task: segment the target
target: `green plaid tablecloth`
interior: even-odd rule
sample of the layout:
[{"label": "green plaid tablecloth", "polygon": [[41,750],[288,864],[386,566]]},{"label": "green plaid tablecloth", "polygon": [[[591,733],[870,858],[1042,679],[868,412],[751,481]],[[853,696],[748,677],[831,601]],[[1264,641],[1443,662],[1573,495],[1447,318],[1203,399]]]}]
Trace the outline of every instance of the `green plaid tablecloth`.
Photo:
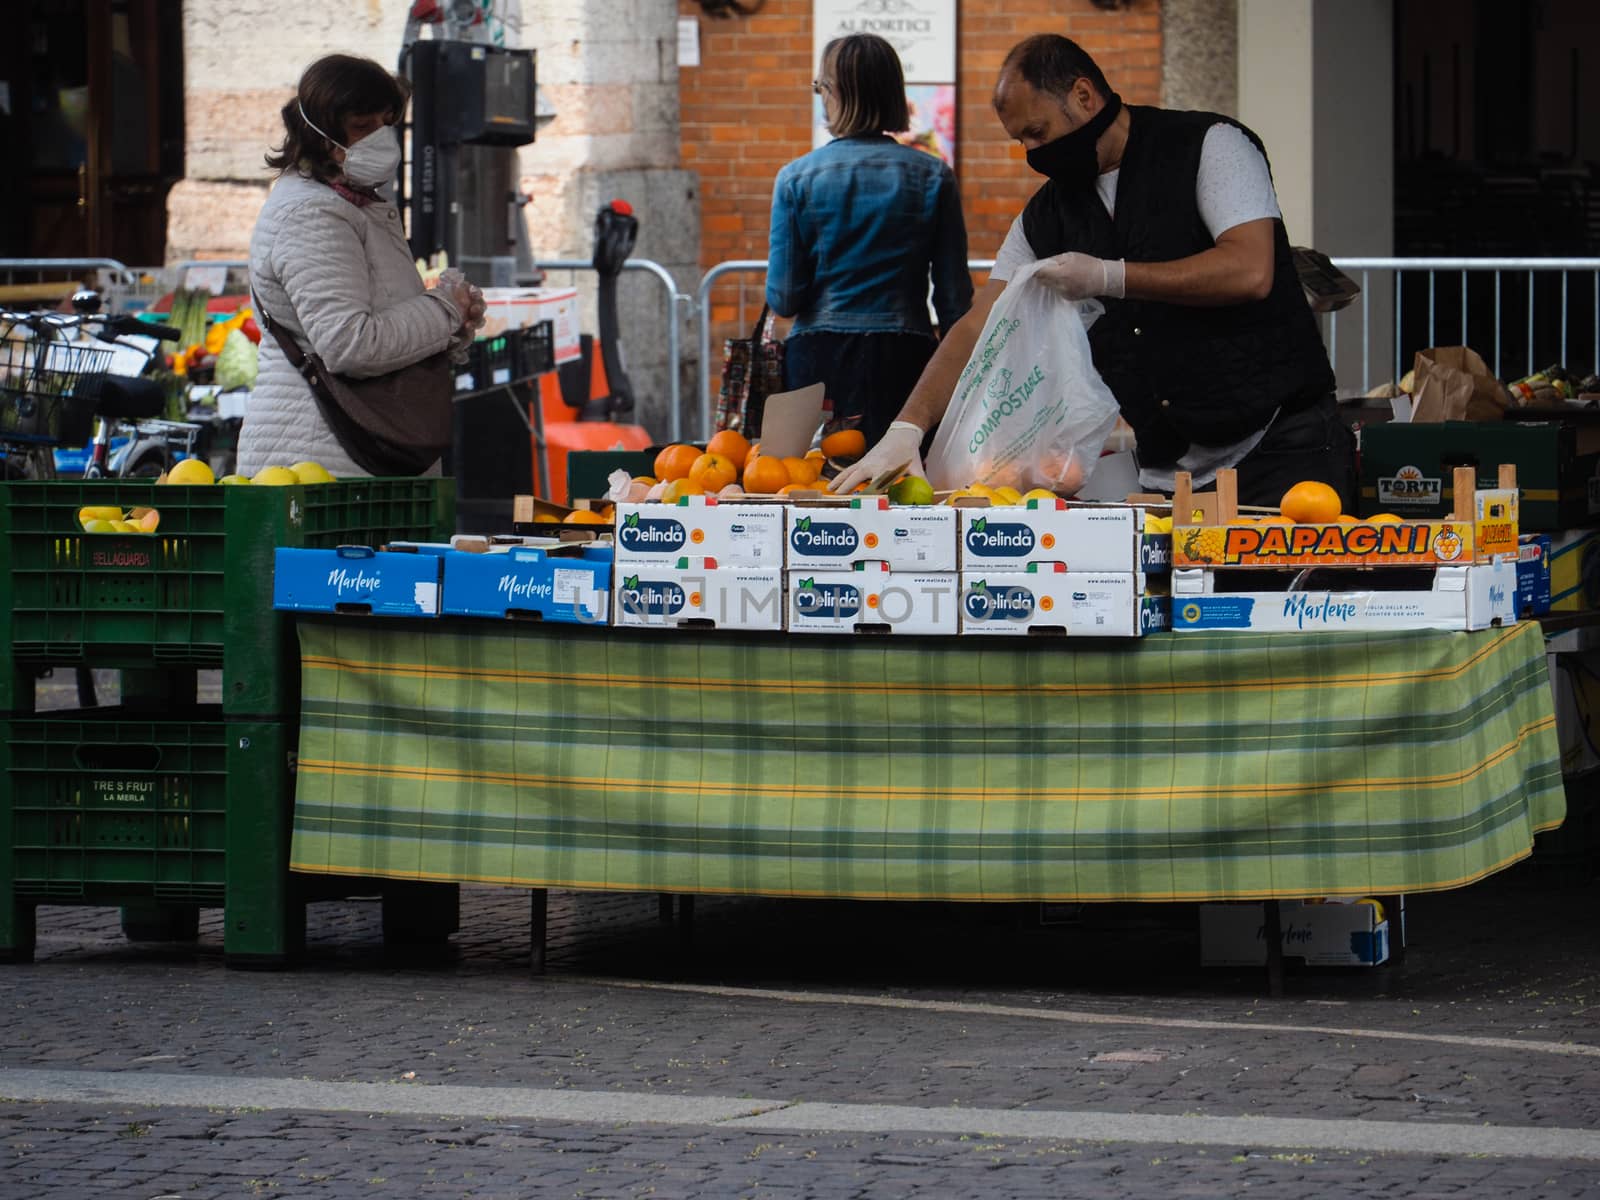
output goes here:
[{"label": "green plaid tablecloth", "polygon": [[1460,887],[1528,855],[1534,832],[1558,825],[1566,812],[1542,636],[1536,623],[1476,634],[1432,632],[1362,635],[1179,634],[1120,643],[973,639],[919,640],[645,632],[484,622],[331,619],[301,619],[303,693],[292,865],[297,871],[579,888],[824,897],[984,900],[1166,900],[1380,894]]}]

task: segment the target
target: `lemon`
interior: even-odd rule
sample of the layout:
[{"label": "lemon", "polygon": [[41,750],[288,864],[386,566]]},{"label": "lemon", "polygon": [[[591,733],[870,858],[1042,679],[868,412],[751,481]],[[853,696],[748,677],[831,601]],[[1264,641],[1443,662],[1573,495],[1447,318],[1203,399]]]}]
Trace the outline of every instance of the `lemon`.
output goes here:
[{"label": "lemon", "polygon": [[222,485],[248,485],[251,481],[249,478],[239,474],[229,474],[220,478],[217,482]]},{"label": "lemon", "polygon": [[1014,487],[1007,485],[1002,485],[994,489],[1002,498],[1003,502],[1007,505],[1016,505],[1022,502],[1022,494]]},{"label": "lemon", "polygon": [[294,485],[300,482],[295,473],[290,468],[279,466],[269,466],[258,472],[251,480],[251,484],[273,486]]},{"label": "lemon", "polygon": [[998,490],[988,485],[980,483],[974,483],[968,490],[968,495],[986,498],[991,505],[1005,504],[1005,500]]},{"label": "lemon", "polygon": [[300,483],[305,484],[331,483],[335,481],[333,476],[319,463],[312,461],[303,461],[294,464],[289,467]]},{"label": "lemon", "polygon": [[94,534],[117,532],[111,520],[103,518],[92,518],[82,523],[85,532]]},{"label": "lemon", "polygon": [[81,526],[87,527],[88,523],[95,520],[108,522],[124,518],[124,511],[118,506],[87,506],[79,509],[78,518]]},{"label": "lemon", "polygon": [[212,485],[215,481],[215,474],[206,462],[195,458],[186,458],[174,465],[166,474],[166,483],[173,485]]},{"label": "lemon", "polygon": [[114,532],[123,533],[130,533],[143,532],[139,528],[129,521],[123,520],[117,520],[108,522]]},{"label": "lemon", "polygon": [[889,488],[887,493],[890,503],[908,505],[926,505],[934,503],[934,492],[929,481],[920,476],[908,475],[894,482]]},{"label": "lemon", "polygon": [[1040,487],[1035,487],[1020,496],[1018,502],[1023,503],[1034,500],[1053,503],[1058,497],[1053,491]]}]

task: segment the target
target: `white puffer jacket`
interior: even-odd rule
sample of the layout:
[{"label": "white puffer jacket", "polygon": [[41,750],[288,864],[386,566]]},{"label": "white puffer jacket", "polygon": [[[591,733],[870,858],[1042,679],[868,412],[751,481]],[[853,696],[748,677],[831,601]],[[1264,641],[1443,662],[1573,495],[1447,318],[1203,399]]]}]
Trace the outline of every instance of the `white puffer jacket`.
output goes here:
[{"label": "white puffer jacket", "polygon": [[[356,206],[318,180],[291,173],[275,183],[251,235],[250,279],[261,308],[302,347],[320,355],[329,370],[358,377],[372,377],[407,366],[454,345],[463,319],[449,298],[424,289],[392,202]],[[316,460],[337,477],[368,474],[350,459],[320,414],[316,398],[263,324],[258,376],[242,427],[238,453],[238,472],[251,476],[266,466]]]}]

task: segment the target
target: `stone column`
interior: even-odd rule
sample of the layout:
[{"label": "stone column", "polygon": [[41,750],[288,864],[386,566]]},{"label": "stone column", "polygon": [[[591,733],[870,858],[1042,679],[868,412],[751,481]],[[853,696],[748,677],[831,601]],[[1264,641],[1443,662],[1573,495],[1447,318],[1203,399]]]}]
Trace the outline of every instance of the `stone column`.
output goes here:
[{"label": "stone column", "polygon": [[[523,0],[523,42],[538,49],[539,88],[557,115],[521,153],[525,188],[532,200],[526,211],[535,260],[591,258],[595,215],[601,206],[618,197],[631,203],[640,221],[640,234],[632,257],[657,261],[673,273],[679,292],[693,295],[698,281],[700,227],[698,175],[680,167],[676,8],[659,0],[622,0],[606,5],[574,5],[568,0]],[[663,285],[644,272],[625,272],[619,286],[619,319],[622,355],[640,405],[634,418],[660,440],[669,435],[667,320],[678,320],[683,354],[680,388],[685,436],[698,436],[692,367],[695,344],[688,308],[671,314]],[[571,277],[583,301],[583,329],[595,331],[595,274],[581,271]]]},{"label": "stone column", "polygon": [[1162,0],[1162,106],[1168,108],[1210,111],[1236,117],[1238,113],[1238,0]]},{"label": "stone column", "polygon": [[282,138],[280,107],[289,98],[304,66],[334,50],[368,56],[392,68],[396,66],[410,0],[351,0],[336,4],[284,5],[276,0],[234,0],[224,5],[185,0],[183,24],[185,86],[186,176],[169,194],[167,260],[247,257],[250,234],[272,177],[262,158]]}]

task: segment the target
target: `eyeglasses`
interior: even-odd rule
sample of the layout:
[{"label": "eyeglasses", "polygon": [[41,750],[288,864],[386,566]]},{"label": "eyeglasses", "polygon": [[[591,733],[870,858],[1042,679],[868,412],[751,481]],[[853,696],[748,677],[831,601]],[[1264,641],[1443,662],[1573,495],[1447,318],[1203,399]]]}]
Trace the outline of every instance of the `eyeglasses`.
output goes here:
[{"label": "eyeglasses", "polygon": [[814,94],[821,95],[826,91],[833,91],[833,85],[827,81],[818,79],[814,79],[811,86]]}]

